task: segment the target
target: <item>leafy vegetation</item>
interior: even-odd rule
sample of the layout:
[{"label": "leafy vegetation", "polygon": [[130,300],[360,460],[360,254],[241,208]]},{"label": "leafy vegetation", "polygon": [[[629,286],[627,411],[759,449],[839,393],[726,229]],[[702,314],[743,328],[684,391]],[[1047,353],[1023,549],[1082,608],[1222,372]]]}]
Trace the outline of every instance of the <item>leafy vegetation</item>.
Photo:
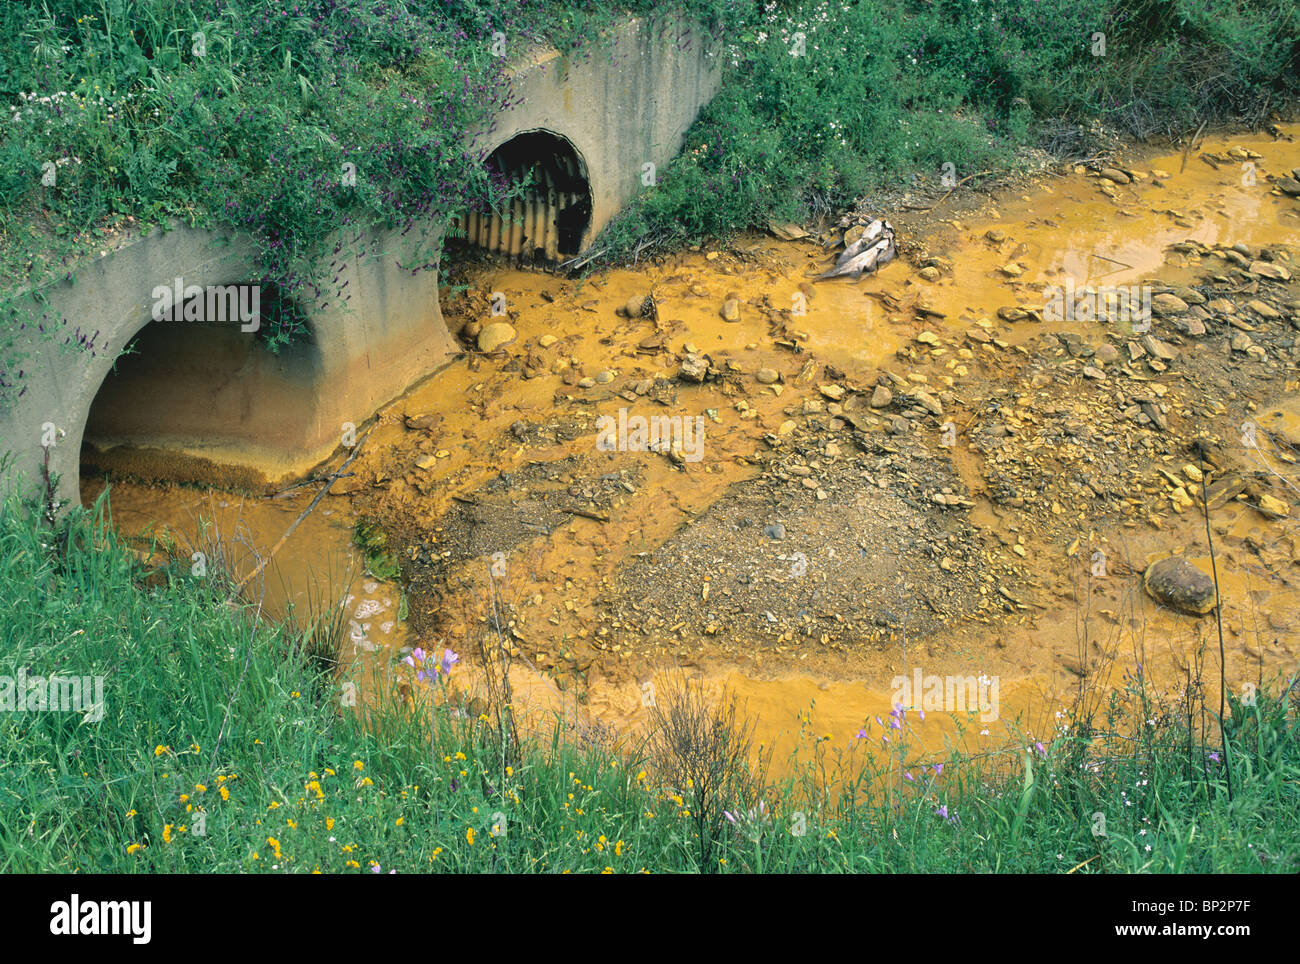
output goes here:
[{"label": "leafy vegetation", "polygon": [[1193,132],[1201,120],[1263,121],[1271,109],[1292,106],[1300,83],[1300,29],[1294,0],[1093,0],[878,0],[844,3],[804,0],[748,6],[738,31],[725,37],[724,87],[686,137],[686,149],[609,229],[596,246],[613,262],[654,245],[697,244],[775,219],[799,221],[841,210],[881,190],[910,185],[917,174],[938,181],[946,167],[951,180],[1017,168],[1029,146],[1082,157],[1093,148],[1088,126],[1096,123],[1139,137]]},{"label": "leafy vegetation", "polygon": [[[217,872],[850,872],[1285,872],[1300,870],[1300,744],[1291,690],[1232,705],[1227,727],[1234,775],[1230,795],[1216,722],[1203,727],[1193,704],[1162,704],[1139,677],[1120,692],[1075,708],[1048,738],[1035,741],[1010,724],[978,754],[922,745],[901,707],[888,721],[866,721],[857,751],[841,756],[827,748],[849,735],[807,735],[802,755],[773,780],[753,762],[743,717],[684,688],[664,687],[647,742],[619,748],[586,732],[525,737],[507,747],[491,717],[460,713],[447,677],[460,672],[449,654],[428,654],[425,683],[411,677],[412,699],[380,692],[364,715],[342,707],[331,661],[312,658],[341,627],[322,618],[306,632],[268,623],[256,607],[223,605],[230,584],[215,570],[198,580],[186,564],[150,571],[116,538],[103,501],[52,526],[35,507],[9,498],[0,517],[0,599],[8,615],[0,681],[0,871]],[[102,719],[85,712],[9,708],[20,668],[28,678],[103,676]]]}]

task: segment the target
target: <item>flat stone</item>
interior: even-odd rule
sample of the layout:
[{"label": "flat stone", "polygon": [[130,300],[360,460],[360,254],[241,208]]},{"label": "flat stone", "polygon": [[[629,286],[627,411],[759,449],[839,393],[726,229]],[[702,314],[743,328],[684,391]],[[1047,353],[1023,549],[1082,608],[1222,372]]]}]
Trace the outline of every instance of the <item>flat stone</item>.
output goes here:
[{"label": "flat stone", "polygon": [[873,408],[884,408],[891,404],[893,397],[892,392],[886,387],[882,385],[875,388],[870,400],[870,406]]},{"label": "flat stone", "polygon": [[1151,355],[1164,361],[1169,361],[1174,360],[1177,356],[1176,351],[1170,346],[1151,335],[1147,334],[1142,339],[1142,345]]},{"label": "flat stone", "polygon": [[1269,494],[1265,493],[1260,495],[1259,500],[1254,506],[1260,514],[1271,520],[1287,517],[1290,513],[1290,505]]},{"label": "flat stone", "polygon": [[1172,314],[1179,314],[1187,311],[1189,306],[1180,298],[1167,292],[1154,295],[1152,299],[1152,310],[1161,315]]},{"label": "flat stone", "polygon": [[1247,303],[1247,307],[1262,317],[1273,320],[1281,317],[1281,313],[1271,306],[1264,302],[1259,300],[1252,300]]},{"label": "flat stone", "polygon": [[779,374],[776,370],[769,368],[760,368],[755,375],[755,379],[761,384],[768,385],[777,382],[780,378]]},{"label": "flat stone", "polygon": [[728,298],[723,304],[720,314],[724,321],[731,323],[735,323],[740,321],[740,307],[739,300],[735,298]]},{"label": "flat stone", "polygon": [[1251,263],[1248,269],[1252,274],[1272,280],[1283,281],[1289,280],[1290,274],[1284,267],[1268,262],[1256,261]]},{"label": "flat stone", "polygon": [[912,398],[932,415],[939,416],[943,414],[943,408],[941,403],[935,397],[924,391],[917,391],[912,393]]}]

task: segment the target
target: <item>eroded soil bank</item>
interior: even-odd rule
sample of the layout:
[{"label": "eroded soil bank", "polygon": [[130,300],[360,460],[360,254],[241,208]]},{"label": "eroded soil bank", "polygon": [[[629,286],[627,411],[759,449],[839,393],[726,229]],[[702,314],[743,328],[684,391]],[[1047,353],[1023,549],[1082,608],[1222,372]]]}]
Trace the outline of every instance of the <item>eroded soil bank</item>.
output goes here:
[{"label": "eroded soil bank", "polygon": [[[1295,672],[1300,650],[1300,469],[1300,283],[1300,204],[1286,179],[1300,163],[1294,125],[1284,136],[1209,137],[1190,153],[1112,159],[1106,171],[1077,168],[961,212],[886,212],[898,230],[900,258],[860,281],[810,281],[831,261],[830,234],[786,241],[762,235],[581,281],[493,264],[463,267],[466,291],[443,306],[451,325],[465,327],[465,355],[382,412],[358,459],[278,555],[267,593],[278,604],[335,591],[348,610],[348,650],[363,699],[414,645],[472,655],[495,607],[514,653],[518,701],[540,722],[552,712],[625,733],[646,719],[646,684],[675,667],[729,686],[758,720],[758,738],[784,753],[803,735],[847,747],[866,718],[889,712],[895,675],[974,676],[1000,680],[1000,715],[991,723],[972,716],[968,737],[994,739],[1018,716],[1027,735],[1046,739],[1082,675],[1136,667],[1172,691],[1197,675],[1218,679],[1215,617],[1183,615],[1144,594],[1140,576],[1150,563],[1174,553],[1211,572],[1202,500],[1208,494],[1231,686]],[[208,513],[261,548],[274,543],[317,491],[314,483],[262,500],[121,482],[111,493],[118,526],[134,534],[153,524],[188,532]],[[1047,289],[1091,286],[1146,286],[1154,308],[1149,327],[1078,311],[1057,321],[1047,315]],[[341,591],[357,519],[383,531],[401,583],[360,575]],[[635,417],[668,416],[704,432],[657,452],[640,445]],[[928,752],[938,753],[966,714],[930,713],[921,729]],[[505,345],[479,352],[481,328],[506,322]],[[612,425],[613,451],[596,441]]]}]

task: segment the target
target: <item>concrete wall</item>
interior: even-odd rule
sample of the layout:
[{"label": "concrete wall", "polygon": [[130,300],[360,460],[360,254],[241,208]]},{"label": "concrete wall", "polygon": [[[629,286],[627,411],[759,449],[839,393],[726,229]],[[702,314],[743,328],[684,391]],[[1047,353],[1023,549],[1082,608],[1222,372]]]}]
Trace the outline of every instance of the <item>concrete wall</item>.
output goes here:
[{"label": "concrete wall", "polygon": [[[230,326],[151,320],[152,290],[180,276],[188,286],[255,282],[248,242],[224,233],[180,228],[137,239],[76,268],[75,279],[46,288],[46,325],[61,333],[52,340],[24,331],[24,396],[0,414],[0,452],[13,452],[13,468],[31,490],[40,481],[45,425],[52,422],[60,434],[48,451],[51,472],[60,475],[58,498],[76,503],[83,440],[90,461],[143,474],[165,462],[168,477],[254,486],[277,483],[308,470],[339,447],[344,422],[360,425],[380,407],[453,359],[458,347],[443,322],[438,303],[436,262],[441,228],[430,224],[411,233],[379,231],[343,238],[346,255],[320,266],[320,277],[346,296],[306,306],[312,334],[303,343],[274,356],[254,335]],[[718,87],[718,68],[701,34],[630,21],[608,49],[573,63],[550,51],[530,56],[513,70],[514,103],[488,130],[467,134],[484,156],[517,133],[547,129],[569,140],[581,154],[591,181],[594,211],[584,247],[642,185],[642,164],[663,165],[681,149],[683,134]],[[139,344],[149,357],[127,357],[95,407],[95,417],[87,432],[90,409],[121,351],[149,324]],[[90,350],[60,349],[65,331],[97,332]]]},{"label": "concrete wall", "polygon": [[661,168],[682,150],[684,134],[716,92],[721,81],[718,57],[709,53],[707,36],[697,29],[633,20],[620,30],[609,47],[590,51],[580,59],[568,59],[553,51],[539,51],[518,67],[511,82],[518,105],[496,116],[490,129],[474,137],[483,157],[516,135],[536,129],[559,133],[575,147],[591,179],[593,207],[585,248],[628,201],[643,189],[642,173],[645,162]]}]

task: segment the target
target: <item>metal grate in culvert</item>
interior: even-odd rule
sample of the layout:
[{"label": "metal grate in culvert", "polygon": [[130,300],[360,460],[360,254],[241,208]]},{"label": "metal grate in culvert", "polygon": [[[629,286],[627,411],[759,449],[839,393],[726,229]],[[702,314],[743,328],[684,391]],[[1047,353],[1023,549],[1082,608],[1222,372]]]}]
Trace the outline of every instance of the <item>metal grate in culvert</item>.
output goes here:
[{"label": "metal grate in culvert", "polygon": [[493,177],[508,185],[525,184],[524,192],[499,210],[471,210],[456,222],[467,244],[515,259],[555,261],[578,254],[591,219],[591,190],[581,161],[569,141],[547,131],[534,131],[516,136],[496,149],[485,162]]}]

